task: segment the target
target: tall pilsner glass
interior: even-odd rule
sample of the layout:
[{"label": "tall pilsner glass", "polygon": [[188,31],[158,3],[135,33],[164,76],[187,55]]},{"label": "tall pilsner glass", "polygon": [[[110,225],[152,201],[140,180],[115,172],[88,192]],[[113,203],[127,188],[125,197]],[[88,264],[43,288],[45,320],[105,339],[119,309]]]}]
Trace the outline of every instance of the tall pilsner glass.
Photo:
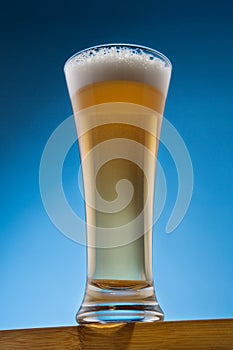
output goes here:
[{"label": "tall pilsner glass", "polygon": [[80,52],[69,59],[65,65],[65,74],[73,110],[77,131],[83,178],[86,216],[87,250],[87,278],[85,295],[77,316],[78,323],[99,322],[125,322],[140,321],[144,322],[162,320],[164,315],[156,300],[152,272],[152,232],[155,172],[161,122],[171,74],[171,64],[165,56],[151,49],[139,46],[124,44],[110,44],[93,47]]}]

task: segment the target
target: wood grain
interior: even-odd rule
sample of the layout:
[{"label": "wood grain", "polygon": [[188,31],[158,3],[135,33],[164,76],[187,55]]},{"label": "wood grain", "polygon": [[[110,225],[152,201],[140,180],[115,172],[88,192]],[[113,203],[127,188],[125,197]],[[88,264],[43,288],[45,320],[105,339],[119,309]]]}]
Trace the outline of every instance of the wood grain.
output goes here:
[{"label": "wood grain", "polygon": [[130,350],[227,350],[233,350],[233,318],[226,320],[189,321],[169,322],[147,323],[118,324],[95,326],[82,326],[53,328],[31,329],[22,330],[0,331],[0,349],[3,350],[84,350],[100,349],[121,350],[125,349]]}]

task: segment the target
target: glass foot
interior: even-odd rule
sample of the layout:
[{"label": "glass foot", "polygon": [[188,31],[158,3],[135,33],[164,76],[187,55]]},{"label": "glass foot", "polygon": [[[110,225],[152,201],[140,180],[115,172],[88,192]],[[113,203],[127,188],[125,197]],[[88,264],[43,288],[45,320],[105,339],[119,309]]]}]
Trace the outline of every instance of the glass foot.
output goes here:
[{"label": "glass foot", "polygon": [[89,280],[87,286],[84,300],[77,314],[76,320],[79,324],[88,323],[117,323],[126,322],[150,322],[161,321],[164,319],[164,315],[157,301],[155,296],[153,283],[146,281],[127,281],[93,280]]}]

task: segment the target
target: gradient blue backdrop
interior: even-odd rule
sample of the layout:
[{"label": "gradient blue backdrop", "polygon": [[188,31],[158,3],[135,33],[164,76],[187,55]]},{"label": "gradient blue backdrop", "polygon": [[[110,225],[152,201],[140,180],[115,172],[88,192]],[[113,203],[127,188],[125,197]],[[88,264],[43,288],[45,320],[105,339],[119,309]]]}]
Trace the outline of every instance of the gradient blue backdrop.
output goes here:
[{"label": "gradient blue backdrop", "polygon": [[[0,273],[0,329],[36,327],[75,324],[74,317],[84,292],[85,278],[85,248],[64,237],[51,223],[44,209],[40,198],[38,172],[41,155],[47,139],[56,127],[72,113],[63,74],[63,66],[66,59],[77,51],[96,44],[112,42],[130,42],[152,47],[166,54],[173,62],[173,72],[165,114],[182,136],[189,150],[193,164],[195,180],[193,196],[189,211],[180,226],[170,235],[165,234],[165,226],[175,201],[177,189],[177,176],[174,163],[164,147],[160,147],[159,158],[166,174],[168,189],[166,205],[155,231],[154,248],[154,273],[158,298],[168,320],[222,318],[233,317],[233,282],[232,278],[233,262],[233,217],[232,213],[233,181],[232,151],[233,147],[233,125],[232,121],[233,93],[232,87],[233,75],[233,6],[229,0],[214,1],[119,1],[115,3],[104,1],[62,1],[18,2],[14,0],[1,6],[0,25],[1,39],[0,71],[1,77],[1,126],[0,130],[1,154]],[[83,215],[83,204],[77,188],[76,178],[79,160],[76,146],[72,147],[64,166],[63,178],[66,194],[75,209]]]}]

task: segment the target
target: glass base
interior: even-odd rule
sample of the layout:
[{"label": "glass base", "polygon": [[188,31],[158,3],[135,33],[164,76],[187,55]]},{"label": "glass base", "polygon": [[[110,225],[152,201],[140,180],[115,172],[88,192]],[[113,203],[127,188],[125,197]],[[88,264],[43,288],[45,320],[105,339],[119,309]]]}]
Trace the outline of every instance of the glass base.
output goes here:
[{"label": "glass base", "polygon": [[155,296],[153,283],[146,281],[98,280],[89,280],[87,286],[84,300],[77,314],[76,319],[79,324],[88,323],[112,323],[145,322],[163,321],[164,315],[157,301]]}]

